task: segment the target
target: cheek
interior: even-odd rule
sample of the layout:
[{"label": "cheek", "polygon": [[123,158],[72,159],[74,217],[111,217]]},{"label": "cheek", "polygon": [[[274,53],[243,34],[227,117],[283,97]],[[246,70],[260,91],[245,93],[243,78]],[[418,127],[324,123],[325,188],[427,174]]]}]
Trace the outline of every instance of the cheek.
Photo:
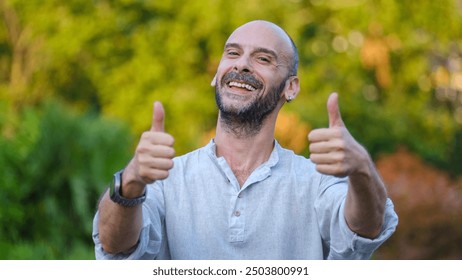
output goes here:
[{"label": "cheek", "polygon": [[232,69],[232,62],[230,60],[222,59],[222,61],[221,59],[217,68],[217,71],[221,71],[221,72],[225,71],[229,71],[227,70]]},{"label": "cheek", "polygon": [[221,85],[221,82],[223,77],[227,72],[223,66],[223,65],[220,64],[218,68],[217,69],[215,76],[216,80],[216,84],[219,85]]}]

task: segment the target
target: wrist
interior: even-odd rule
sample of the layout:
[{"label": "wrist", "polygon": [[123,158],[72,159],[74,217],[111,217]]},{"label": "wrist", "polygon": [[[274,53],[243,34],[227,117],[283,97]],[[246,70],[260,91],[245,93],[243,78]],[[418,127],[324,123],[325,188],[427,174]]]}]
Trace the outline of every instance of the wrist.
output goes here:
[{"label": "wrist", "polygon": [[362,177],[364,176],[367,177],[371,176],[372,173],[375,168],[372,159],[367,151],[362,145],[358,144],[358,146],[356,156],[358,164],[357,167],[351,175]]},{"label": "wrist", "polygon": [[110,190],[109,194],[112,201],[118,204],[123,206],[130,207],[140,204],[144,202],[146,198],[146,188],[142,188],[142,192],[134,192],[132,188],[128,188],[125,185],[125,192],[122,192],[123,186],[123,174],[124,170],[123,169],[113,174],[113,180],[110,186]]},{"label": "wrist", "polygon": [[130,162],[126,167],[123,172],[122,180],[121,185],[121,193],[124,197],[129,198],[135,198],[141,196],[145,191],[146,185],[144,182],[140,181],[137,175],[136,169],[137,168],[133,166],[133,162]]}]

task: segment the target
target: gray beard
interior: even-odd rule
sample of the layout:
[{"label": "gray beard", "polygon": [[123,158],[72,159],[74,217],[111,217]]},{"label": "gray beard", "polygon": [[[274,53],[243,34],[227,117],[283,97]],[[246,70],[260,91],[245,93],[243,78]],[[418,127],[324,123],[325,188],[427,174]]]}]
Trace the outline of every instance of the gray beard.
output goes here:
[{"label": "gray beard", "polygon": [[215,86],[215,95],[216,103],[220,112],[220,118],[219,120],[225,130],[233,134],[239,138],[249,138],[258,134],[261,130],[264,121],[276,108],[280,99],[280,95],[285,87],[286,79],[279,86],[271,88],[266,96],[260,97],[255,99],[248,105],[239,109],[228,108],[224,106],[220,92],[219,85]]}]

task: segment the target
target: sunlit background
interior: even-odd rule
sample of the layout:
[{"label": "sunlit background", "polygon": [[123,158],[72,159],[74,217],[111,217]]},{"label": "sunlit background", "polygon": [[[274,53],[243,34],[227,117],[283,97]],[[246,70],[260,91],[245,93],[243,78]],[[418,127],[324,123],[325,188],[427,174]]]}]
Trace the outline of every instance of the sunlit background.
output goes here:
[{"label": "sunlit background", "polygon": [[291,0],[228,1],[224,0],[183,1],[179,0],[148,1],[138,0],[0,0],[0,259],[94,259],[91,226],[97,201],[115,171],[123,167],[130,158],[141,133],[150,127],[153,101],[162,100],[166,111],[166,130],[174,136],[177,155],[183,154],[208,142],[214,135],[217,113],[213,90],[210,86],[227,37],[239,25],[254,19],[265,19],[279,24],[291,35],[299,48],[301,92],[293,102],[284,106],[277,123],[276,137],[281,144],[309,157],[307,135],[312,128],[327,127],[326,99],[330,92],[338,91],[343,119],[353,136],[369,150],[386,182],[400,219],[396,233],[373,255],[373,259],[462,259],[462,0],[431,1]]}]

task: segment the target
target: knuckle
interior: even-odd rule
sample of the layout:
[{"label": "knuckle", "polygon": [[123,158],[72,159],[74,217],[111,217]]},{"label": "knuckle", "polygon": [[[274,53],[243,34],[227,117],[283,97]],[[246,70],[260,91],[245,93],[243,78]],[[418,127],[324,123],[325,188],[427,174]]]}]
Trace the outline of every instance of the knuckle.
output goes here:
[{"label": "knuckle", "polygon": [[347,144],[345,140],[344,142],[343,138],[341,141],[340,139],[338,146],[340,150],[345,151],[347,148]]},{"label": "knuckle", "polygon": [[336,166],[335,171],[335,176],[343,177],[348,175],[348,168],[344,165],[339,164],[339,165]]},{"label": "knuckle", "polygon": [[309,141],[316,141],[316,139],[319,133],[318,130],[314,129],[315,130],[312,130],[309,132],[307,137]]},{"label": "knuckle", "polygon": [[155,180],[146,176],[140,176],[141,180],[144,184],[150,184],[154,182]]},{"label": "knuckle", "polygon": [[315,163],[319,162],[318,161],[318,155],[314,154],[311,154],[310,157],[311,161]]},{"label": "knuckle", "polygon": [[309,151],[312,152],[314,151],[315,147],[315,146],[312,142],[309,146]]},{"label": "knuckle", "polygon": [[143,178],[141,179],[145,182],[148,182],[153,180],[152,177],[151,177],[149,172],[146,168],[140,167],[138,174],[140,178]]},{"label": "knuckle", "polygon": [[310,142],[311,141],[313,136],[312,132],[313,134],[312,130],[309,134],[308,132],[307,138]]},{"label": "knuckle", "polygon": [[334,171],[336,175],[341,175],[345,173],[345,168],[344,170],[343,166],[339,165],[337,165],[334,170]]},{"label": "knuckle", "polygon": [[167,170],[156,170],[155,175],[156,179],[159,180],[166,179],[168,177],[169,173],[169,171]]},{"label": "knuckle", "polygon": [[175,153],[175,149],[170,147],[167,151],[167,157],[172,158],[174,157],[176,152]]},{"label": "knuckle", "polygon": [[172,146],[173,146],[173,145],[175,141],[175,140],[172,135],[167,134],[167,136],[168,136],[166,140],[167,144],[167,145]]},{"label": "knuckle", "polygon": [[150,149],[150,145],[144,141],[140,141],[136,149],[136,153],[141,154],[143,154],[147,153]]},{"label": "knuckle", "polygon": [[324,166],[320,165],[316,165],[316,171],[320,173],[326,174],[328,173]]},{"label": "knuckle", "polygon": [[137,162],[139,166],[140,169],[142,169],[144,165],[148,162],[148,158],[143,154],[139,154],[137,157]]},{"label": "knuckle", "polygon": [[341,152],[340,153],[336,153],[334,156],[335,161],[340,164],[344,164],[346,162],[346,158],[345,153]]},{"label": "knuckle", "polygon": [[341,128],[335,127],[337,128],[333,128],[333,133],[334,137],[338,138],[342,138],[343,136],[343,130]]}]

